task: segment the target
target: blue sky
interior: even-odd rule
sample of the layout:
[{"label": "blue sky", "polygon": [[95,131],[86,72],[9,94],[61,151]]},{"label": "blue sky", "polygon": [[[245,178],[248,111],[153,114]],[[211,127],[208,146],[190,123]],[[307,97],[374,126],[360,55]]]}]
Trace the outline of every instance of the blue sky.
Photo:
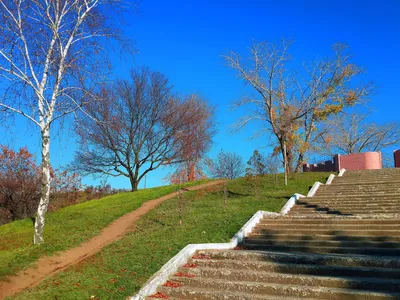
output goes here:
[{"label": "blue sky", "polygon": [[[244,55],[253,41],[278,41],[283,37],[293,39],[294,43],[290,51],[296,64],[319,57],[329,55],[332,44],[339,42],[349,45],[355,62],[366,69],[365,79],[373,81],[377,88],[369,103],[376,111],[373,115],[374,121],[381,122],[399,120],[400,103],[397,91],[400,84],[400,77],[398,73],[400,66],[400,2],[395,0],[379,1],[223,1],[175,1],[143,0],[137,13],[126,14],[124,29],[127,36],[134,40],[138,52],[132,60],[128,59],[121,61],[115,58],[115,77],[125,77],[131,67],[146,65],[167,75],[178,93],[186,93],[197,92],[217,107],[217,120],[220,128],[209,156],[213,156],[221,149],[238,152],[246,160],[254,149],[262,149],[268,145],[267,136],[250,140],[249,137],[259,124],[253,124],[235,135],[229,134],[229,128],[243,112],[229,112],[229,104],[245,94],[246,90],[242,83],[235,78],[235,74],[225,66],[221,56],[231,49]],[[28,146],[31,151],[40,154],[37,133],[32,133],[26,122],[18,119],[10,134],[4,134],[5,128],[0,134],[0,143],[10,143],[12,147]],[[53,139],[52,160],[54,165],[64,165],[70,162],[76,147],[72,132],[65,131]],[[149,174],[146,186],[154,186],[167,183],[161,180],[167,174],[164,169]],[[109,180],[114,187],[129,187],[129,180],[123,177]],[[93,179],[87,178],[84,183],[91,183]],[[267,148],[263,152],[271,152]]]}]

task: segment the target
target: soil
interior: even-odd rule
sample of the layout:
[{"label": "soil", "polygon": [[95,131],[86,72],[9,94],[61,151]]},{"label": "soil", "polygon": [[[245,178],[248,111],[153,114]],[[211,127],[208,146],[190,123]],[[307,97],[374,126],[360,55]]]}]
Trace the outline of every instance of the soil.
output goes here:
[{"label": "soil", "polygon": [[[19,272],[16,275],[7,277],[5,281],[0,281],[0,299],[14,295],[24,290],[38,285],[46,278],[51,276],[71,266],[81,262],[99,251],[106,246],[122,238],[126,233],[134,230],[137,220],[142,216],[153,209],[161,203],[178,195],[178,191],[159,198],[145,202],[141,207],[131,212],[124,215],[103,229],[99,235],[94,237],[77,247],[48,256],[41,257],[34,266]],[[221,184],[224,181],[213,181],[208,183],[196,186],[189,187],[184,190],[196,190]]]}]

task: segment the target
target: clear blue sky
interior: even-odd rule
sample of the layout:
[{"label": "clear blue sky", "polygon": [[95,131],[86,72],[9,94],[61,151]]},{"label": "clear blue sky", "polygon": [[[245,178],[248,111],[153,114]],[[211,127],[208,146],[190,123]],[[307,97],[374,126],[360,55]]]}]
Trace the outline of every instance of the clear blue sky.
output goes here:
[{"label": "clear blue sky", "polygon": [[[115,76],[125,77],[130,67],[146,65],[167,75],[175,87],[175,91],[183,93],[198,92],[217,106],[217,118],[219,125],[219,131],[215,138],[215,143],[210,153],[211,157],[221,149],[238,152],[246,160],[254,149],[260,149],[269,144],[266,137],[249,140],[252,132],[259,124],[254,124],[237,134],[231,136],[227,131],[242,112],[229,113],[229,103],[247,93],[242,83],[236,80],[233,72],[225,67],[221,55],[231,50],[246,54],[247,49],[253,41],[278,41],[281,37],[292,38],[295,42],[291,50],[292,57],[299,63],[329,54],[331,45],[338,41],[349,45],[355,62],[368,70],[365,79],[374,81],[377,93],[372,96],[370,105],[376,109],[374,116],[375,121],[380,122],[399,120],[400,102],[397,91],[400,86],[400,1],[393,0],[377,1],[254,1],[177,1],[143,0],[138,13],[127,15],[125,32],[127,36],[136,41],[136,46],[139,52],[132,61],[116,62]],[[53,139],[52,160],[54,165],[64,165],[70,162],[76,148],[72,133],[65,132]],[[8,142],[15,148],[26,144],[31,151],[39,154],[39,144],[34,140],[38,136],[30,134],[24,121],[18,120],[17,124],[12,130],[12,138],[0,134],[0,143]],[[161,170],[149,174],[147,181],[148,187],[166,183],[161,180],[167,172]],[[129,181],[122,177],[108,181],[115,187],[129,187]],[[85,183],[91,183],[92,179],[86,179]]]}]

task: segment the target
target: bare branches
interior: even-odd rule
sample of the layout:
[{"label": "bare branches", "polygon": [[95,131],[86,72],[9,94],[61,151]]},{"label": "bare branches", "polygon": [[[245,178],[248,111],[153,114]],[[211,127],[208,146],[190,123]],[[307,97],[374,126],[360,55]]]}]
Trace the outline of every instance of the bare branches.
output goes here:
[{"label": "bare branches", "polygon": [[103,86],[96,96],[97,100],[84,105],[84,109],[92,115],[97,121],[84,117],[79,120],[77,127],[77,132],[80,139],[81,147],[76,156],[74,168],[85,174],[103,174],[109,176],[124,176],[130,179],[133,192],[137,189],[140,181],[147,173],[162,166],[187,161],[197,161],[208,148],[211,142],[211,135],[213,131],[213,109],[196,95],[191,95],[182,99],[172,94],[169,81],[163,74],[143,68],[139,70],[132,70],[130,80],[120,80],[109,86]]},{"label": "bare branches", "polygon": [[324,142],[325,148],[331,154],[347,154],[358,153],[368,151],[381,151],[389,147],[400,144],[400,124],[395,122],[384,124],[376,124],[368,121],[369,115],[349,114],[351,115],[344,114],[329,121],[326,126],[326,134],[322,136],[320,141]]},{"label": "bare branches", "polygon": [[239,130],[253,120],[261,120],[267,123],[266,129],[276,138],[276,146],[275,152],[280,152],[284,155],[283,145],[286,144],[289,169],[290,172],[294,162],[294,154],[296,150],[298,155],[296,166],[296,171],[301,164],[307,151],[311,148],[316,139],[316,129],[318,124],[341,111],[346,107],[361,103],[370,92],[371,84],[354,86],[349,83],[363,71],[350,62],[350,56],[345,53],[343,44],[333,46],[334,57],[312,63],[300,72],[289,72],[286,68],[286,64],[290,57],[288,52],[291,42],[283,40],[280,44],[276,45],[263,42],[254,44],[250,49],[250,56],[248,60],[241,59],[237,53],[232,52],[224,57],[228,66],[236,71],[238,78],[251,86],[253,93],[234,103],[233,108],[245,106],[251,111],[234,125],[234,129]]},{"label": "bare branches", "polygon": [[221,150],[216,159],[215,160],[207,159],[205,163],[207,167],[209,173],[211,177],[218,178],[224,178],[232,180],[233,179],[239,177],[243,175],[245,170],[244,164],[242,158],[238,154],[230,152],[225,152]]}]

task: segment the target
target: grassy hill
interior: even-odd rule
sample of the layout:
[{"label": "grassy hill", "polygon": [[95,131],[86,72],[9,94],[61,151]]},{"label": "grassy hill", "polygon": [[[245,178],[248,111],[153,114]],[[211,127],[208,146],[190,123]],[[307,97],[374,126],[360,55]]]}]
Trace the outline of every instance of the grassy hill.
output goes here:
[{"label": "grassy hill", "polygon": [[[283,184],[283,177],[279,177],[277,186],[275,176],[266,176],[259,181],[261,189],[257,190],[243,178],[232,181],[228,183],[229,195],[226,209],[224,207],[223,192],[222,187],[217,187],[185,193],[183,201],[183,224],[179,225],[178,203],[176,198],[168,200],[146,215],[138,222],[136,231],[128,234],[123,239],[106,247],[100,252],[81,263],[70,268],[44,281],[37,287],[16,296],[15,299],[123,299],[139,290],[145,281],[165,263],[185,246],[190,243],[227,242],[257,210],[278,211],[292,194],[296,192],[305,194],[313,183],[318,180],[324,182],[329,174],[325,173],[306,173],[297,175],[289,181],[287,188]],[[106,204],[99,205],[98,209],[93,208],[91,215],[96,219],[109,218]],[[59,238],[46,237],[48,243],[56,241],[62,245],[66,245],[57,240],[70,239],[58,233]],[[76,218],[74,224],[78,229],[70,228],[67,235],[83,228]],[[118,199],[127,197],[123,194],[112,196]],[[71,207],[75,212],[85,214],[77,208]],[[108,197],[97,201],[111,202]],[[0,236],[4,236],[4,229],[0,228]],[[84,240],[84,236],[80,236],[78,240]],[[62,220],[57,226],[62,226]],[[75,214],[68,215],[75,218]],[[84,231],[91,231],[85,227]],[[95,234],[86,233],[87,236]],[[64,229],[63,234],[68,232]],[[10,224],[6,226],[17,226]]]},{"label": "grassy hill", "polygon": [[[6,275],[15,274],[16,272],[29,266],[42,255],[50,255],[58,251],[65,250],[76,246],[96,235],[106,226],[121,216],[141,206],[143,202],[163,196],[177,190],[177,185],[170,185],[161,187],[145,189],[134,193],[128,192],[108,196],[104,198],[70,206],[47,214],[44,238],[46,243],[38,247],[32,244],[33,234],[33,221],[30,219],[21,220],[0,226],[0,280]],[[183,185],[187,186],[200,184],[207,181],[197,181]]]}]

